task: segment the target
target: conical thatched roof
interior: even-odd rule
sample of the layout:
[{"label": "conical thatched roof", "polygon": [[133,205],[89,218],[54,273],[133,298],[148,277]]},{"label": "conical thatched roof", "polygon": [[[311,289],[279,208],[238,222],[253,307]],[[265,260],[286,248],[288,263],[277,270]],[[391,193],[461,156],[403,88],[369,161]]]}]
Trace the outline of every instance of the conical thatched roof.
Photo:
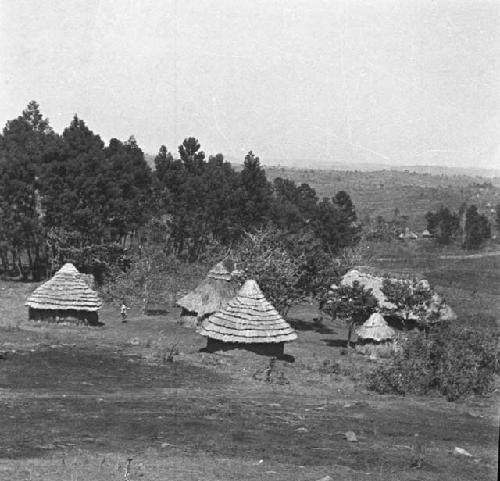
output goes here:
[{"label": "conical thatched roof", "polygon": [[203,321],[199,331],[201,335],[224,342],[239,343],[278,343],[292,341],[298,338],[296,333],[269,302],[265,298],[255,280],[247,280],[234,299],[229,302],[226,307]]},{"label": "conical thatched roof", "polygon": [[70,263],[66,263],[53,277],[35,290],[27,300],[26,305],[32,308],[47,310],[64,310],[97,311],[102,306],[102,302],[95,291],[91,290],[77,269]]},{"label": "conical thatched roof", "polygon": [[373,313],[367,321],[355,331],[360,339],[366,339],[373,340],[378,342],[391,339],[395,336],[395,331],[388,325],[383,316],[379,313]]},{"label": "conical thatched roof", "polygon": [[238,288],[237,284],[233,279],[231,274],[224,266],[222,262],[212,268],[205,279],[192,291],[177,301],[178,305],[191,312],[195,312],[200,317],[202,317],[215,312],[222,308],[231,299],[235,296]]},{"label": "conical thatched roof", "polygon": [[209,272],[207,276],[208,277],[213,279],[229,281],[232,279],[231,273],[227,270],[222,262],[220,262],[214,266]]}]

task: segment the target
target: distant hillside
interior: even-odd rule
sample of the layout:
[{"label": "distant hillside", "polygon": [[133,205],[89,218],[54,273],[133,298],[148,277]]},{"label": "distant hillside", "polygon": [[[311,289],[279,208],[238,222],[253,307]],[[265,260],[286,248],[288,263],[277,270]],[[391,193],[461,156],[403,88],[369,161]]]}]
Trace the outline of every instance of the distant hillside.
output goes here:
[{"label": "distant hillside", "polygon": [[311,169],[305,170],[282,167],[266,167],[267,177],[271,180],[277,177],[287,178],[299,183],[307,183],[316,189],[319,197],[330,197],[340,190],[346,190],[352,198],[361,219],[368,215],[373,218],[381,214],[386,220],[393,219],[395,209],[399,209],[400,215],[407,215],[412,229],[421,230],[425,227],[425,215],[427,211],[439,209],[442,204],[457,211],[463,202],[477,205],[481,211],[493,217],[492,209],[500,202],[500,179],[491,179],[461,175],[434,175],[395,170],[368,171],[318,170]]},{"label": "distant hillside", "polygon": [[323,162],[298,160],[296,161],[288,161],[284,162],[274,161],[266,161],[265,166],[276,166],[302,170],[307,166],[314,166],[315,169],[322,170],[349,171],[357,170],[365,172],[386,170],[393,171],[405,171],[424,174],[437,175],[458,176],[481,177],[489,178],[500,177],[500,169],[483,168],[479,166],[465,167],[458,167],[442,165],[396,165],[377,163],[371,163],[355,162],[351,164],[336,162]]}]

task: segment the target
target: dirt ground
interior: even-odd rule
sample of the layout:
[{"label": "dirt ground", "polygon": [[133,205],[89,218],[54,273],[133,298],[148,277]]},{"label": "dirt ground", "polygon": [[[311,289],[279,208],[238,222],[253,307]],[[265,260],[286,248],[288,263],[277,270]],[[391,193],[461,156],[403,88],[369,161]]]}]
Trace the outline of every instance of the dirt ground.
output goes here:
[{"label": "dirt ground", "polygon": [[[290,317],[299,335],[298,341],[285,347],[294,362],[278,361],[269,383],[262,373],[270,362],[264,357],[243,351],[220,354],[202,353],[206,341],[192,329],[178,325],[179,312],[175,309],[166,316],[144,316],[132,309],[127,324],[121,324],[117,307],[106,305],[99,315],[105,326],[96,328],[51,325],[27,321],[24,300],[35,285],[4,283],[0,284],[0,353],[7,353],[0,361],[0,480],[179,480],[316,480],[328,475],[337,480],[497,480],[498,393],[488,398],[471,398],[459,403],[449,403],[438,397],[402,397],[376,395],[364,389],[364,375],[376,364],[355,353],[344,354],[345,329],[339,324],[313,321],[317,313],[313,305],[295,308]],[[422,469],[411,467],[415,449],[425,451]],[[463,448],[473,456],[453,456],[454,447]],[[358,442],[347,442],[345,432],[354,431]],[[173,363],[165,360],[173,350]]]}]

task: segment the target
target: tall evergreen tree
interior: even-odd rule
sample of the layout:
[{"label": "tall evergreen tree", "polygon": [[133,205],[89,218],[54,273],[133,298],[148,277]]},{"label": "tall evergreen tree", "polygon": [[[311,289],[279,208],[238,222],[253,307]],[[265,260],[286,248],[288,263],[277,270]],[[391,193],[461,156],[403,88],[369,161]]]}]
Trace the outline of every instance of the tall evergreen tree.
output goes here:
[{"label": "tall evergreen tree", "polygon": [[359,241],[360,235],[360,228],[357,223],[357,215],[355,211],[354,205],[348,193],[344,191],[338,191],[332,200],[338,211],[338,247],[342,248],[354,245]]},{"label": "tall evergreen tree", "polygon": [[434,213],[429,211],[426,215],[427,228],[435,237],[440,244],[445,245],[449,244],[458,231],[459,229],[459,217],[457,214],[453,213],[446,207],[442,206],[438,212]]},{"label": "tall evergreen tree", "polygon": [[183,143],[179,146],[178,150],[182,161],[186,169],[191,172],[197,173],[201,169],[203,169],[204,164],[205,156],[204,152],[199,150],[201,146],[197,139],[193,137],[189,137],[184,139]]},{"label": "tall evergreen tree", "polygon": [[237,192],[239,181],[239,177],[229,162],[225,162],[222,153],[215,156],[210,156],[204,177],[207,190],[206,205],[206,216],[209,229],[214,238],[224,244],[229,244],[241,236],[242,230],[239,215],[237,200]]},{"label": "tall evergreen tree", "polygon": [[99,135],[95,134],[86,126],[85,122],[75,115],[70,125],[63,133],[63,138],[67,146],[74,175],[73,189],[76,191],[78,202],[73,211],[73,227],[85,237],[89,243],[102,243],[105,225],[104,220],[107,209],[108,197],[107,185],[108,181],[104,152],[104,144]]},{"label": "tall evergreen tree", "polygon": [[7,251],[12,255],[12,264],[16,265],[24,277],[29,274],[21,268],[21,254],[25,253],[28,259],[29,270],[35,279],[39,278],[41,265],[43,261],[43,243],[40,218],[41,214],[39,207],[39,179],[43,157],[57,139],[46,118],[42,115],[36,102],[32,101],[17,119],[8,121],[0,137],[0,229],[1,259],[7,268]]},{"label": "tall evergreen tree", "polygon": [[480,247],[483,242],[491,237],[491,227],[486,216],[479,213],[475,205],[471,205],[467,210],[466,216],[465,235],[465,240],[464,247],[467,249],[476,249]]},{"label": "tall evergreen tree", "polygon": [[339,191],[332,199],[324,198],[319,202],[317,212],[313,222],[313,227],[317,237],[321,240],[324,250],[331,253],[335,253],[342,248],[354,245],[359,241],[360,229],[356,222],[357,218],[353,203],[349,195],[344,191]]},{"label": "tall evergreen tree", "polygon": [[271,186],[267,180],[264,169],[261,167],[259,158],[250,151],[245,158],[244,167],[240,174],[240,187],[238,195],[240,206],[240,212],[243,229],[248,229],[262,225],[269,219],[269,215],[272,198],[272,191]]},{"label": "tall evergreen tree", "polygon": [[143,153],[132,135],[126,142],[122,143],[116,139],[111,139],[109,145],[104,151],[107,162],[106,168],[108,172],[108,201],[109,207],[105,221],[110,229],[110,234],[113,240],[124,240],[127,234],[135,231],[142,225],[146,224],[152,213],[152,176],[151,169],[147,163]]},{"label": "tall evergreen tree", "polygon": [[497,204],[495,208],[495,221],[496,229],[500,234],[500,204]]}]

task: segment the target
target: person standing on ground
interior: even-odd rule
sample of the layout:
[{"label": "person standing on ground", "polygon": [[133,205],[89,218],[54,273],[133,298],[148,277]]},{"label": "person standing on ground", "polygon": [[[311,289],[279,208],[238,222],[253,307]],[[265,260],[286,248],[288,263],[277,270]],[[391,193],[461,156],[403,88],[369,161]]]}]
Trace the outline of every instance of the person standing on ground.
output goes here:
[{"label": "person standing on ground", "polygon": [[122,323],[126,323],[127,321],[127,312],[130,308],[126,306],[125,300],[123,300],[120,312],[122,319]]}]

